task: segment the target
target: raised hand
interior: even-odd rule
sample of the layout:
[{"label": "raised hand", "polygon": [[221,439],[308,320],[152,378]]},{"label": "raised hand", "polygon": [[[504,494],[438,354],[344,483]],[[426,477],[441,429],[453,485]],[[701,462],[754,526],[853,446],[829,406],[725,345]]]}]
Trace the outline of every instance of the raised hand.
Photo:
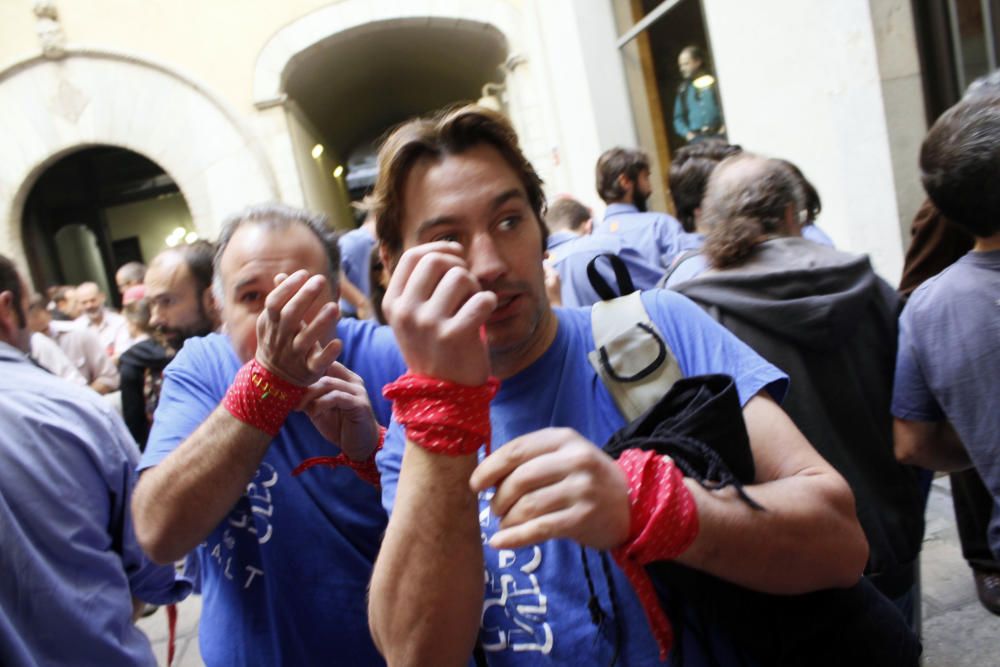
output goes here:
[{"label": "raised hand", "polygon": [[327,373],[309,387],[302,400],[301,407],[319,431],[326,439],[335,444],[352,460],[361,461],[367,459],[378,444],[379,430],[362,378],[336,361],[328,368]]},{"label": "raised hand", "polygon": [[497,304],[496,294],[483,290],[479,282],[469,270],[460,245],[452,242],[434,242],[412,248],[403,254],[392,276],[383,301],[383,311],[395,334],[405,361],[412,372],[471,386],[483,385],[491,372],[487,347],[479,332]]},{"label": "raised hand", "polygon": [[275,278],[276,287],[268,294],[264,307],[257,319],[257,340],[256,359],[265,369],[298,386],[309,386],[322,377],[341,351],[342,343],[335,338],[339,309],[336,302],[332,301],[326,278],[320,274],[311,276],[304,270],[299,270],[289,276],[278,274]]},{"label": "raised hand", "polygon": [[518,437],[496,450],[477,467],[470,479],[470,486],[476,494],[494,485],[496,489],[490,508],[500,519],[500,529],[489,541],[494,548],[514,548],[557,538],[571,539],[583,545],[601,549],[616,548],[628,538],[630,517],[627,481],[624,473],[614,461],[595,445],[573,430],[566,428],[547,428]]}]

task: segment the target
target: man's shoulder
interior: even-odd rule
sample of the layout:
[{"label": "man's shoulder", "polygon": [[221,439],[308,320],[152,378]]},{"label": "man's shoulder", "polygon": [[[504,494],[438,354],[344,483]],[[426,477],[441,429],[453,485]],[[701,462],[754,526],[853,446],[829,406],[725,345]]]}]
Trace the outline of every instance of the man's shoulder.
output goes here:
[{"label": "man's shoulder", "polygon": [[904,310],[908,317],[931,317],[936,313],[943,310],[951,301],[954,297],[968,294],[969,290],[975,290],[977,286],[975,271],[968,263],[962,261],[964,257],[936,275],[925,280],[911,295]]},{"label": "man's shoulder", "polygon": [[392,329],[373,320],[360,320],[353,318],[342,318],[337,325],[337,335],[342,341],[344,346],[340,361],[350,369],[363,377],[367,383],[373,380],[391,381],[406,370]]},{"label": "man's shoulder", "polygon": [[370,247],[374,245],[375,239],[368,230],[361,228],[357,228],[341,234],[338,238],[338,244],[343,248],[347,247],[352,248],[361,247],[365,246]]},{"label": "man's shoulder", "polygon": [[578,260],[585,258],[589,260],[589,258],[606,252],[615,253],[621,252],[622,246],[621,238],[598,230],[592,234],[579,237],[561,244],[549,254],[551,259],[556,265],[571,258]]},{"label": "man's shoulder", "polygon": [[228,368],[237,370],[240,365],[238,357],[228,336],[218,333],[211,333],[204,336],[190,338],[185,341],[183,346],[166,368],[166,373],[174,373],[181,371],[196,370],[199,376],[204,375],[207,368]]},{"label": "man's shoulder", "polygon": [[[16,360],[6,357],[2,357],[3,369],[0,373],[0,388],[11,400],[4,400],[9,405],[19,405],[23,408],[30,407],[37,410],[48,411],[57,404],[55,414],[68,417],[86,415],[110,419],[112,410],[109,404],[90,388],[73,383],[35,366],[26,360]],[[15,396],[24,396],[24,401],[16,400]]]}]

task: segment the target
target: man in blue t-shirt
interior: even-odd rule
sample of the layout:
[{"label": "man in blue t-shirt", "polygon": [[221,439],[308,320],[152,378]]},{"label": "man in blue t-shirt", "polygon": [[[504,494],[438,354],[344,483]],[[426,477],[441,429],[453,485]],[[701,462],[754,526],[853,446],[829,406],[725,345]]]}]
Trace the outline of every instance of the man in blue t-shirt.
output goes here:
[{"label": "man in blue t-shirt", "polygon": [[[662,268],[648,265],[639,253],[625,244],[620,236],[601,233],[591,233],[592,219],[590,209],[570,197],[560,197],[546,211],[545,222],[549,233],[546,244],[546,264],[558,274],[559,289],[557,293],[549,292],[550,302],[567,307],[574,307],[591,305],[602,299],[592,285],[587,268],[591,261],[600,256],[609,254],[618,256],[624,262],[636,289],[654,288],[662,275]],[[596,265],[597,272],[617,294],[616,278],[610,265],[606,259],[600,259]]]},{"label": "man in blue t-shirt", "polygon": [[596,185],[599,195],[607,205],[603,220],[595,226],[595,232],[620,236],[625,244],[638,252],[650,266],[663,268],[668,267],[676,255],[686,249],[684,230],[680,222],[666,213],[647,212],[647,199],[652,193],[649,160],[645,153],[639,150],[616,147],[604,152],[596,164]]},{"label": "man in blue t-shirt", "polygon": [[371,317],[371,255],[375,244],[374,231],[374,221],[369,213],[360,227],[340,235],[337,242],[340,252],[343,275],[355,287],[364,300],[360,306],[350,302],[342,296],[340,302],[343,314],[364,319]]},{"label": "man in blue t-shirt", "polygon": [[[270,204],[246,209],[224,224],[215,264],[215,299],[221,306],[225,333],[190,339],[167,369],[133,504],[137,533],[145,550],[158,562],[173,562],[196,548],[204,601],[199,634],[201,654],[208,665],[383,664],[366,629],[365,592],[386,519],[374,487],[347,468],[373,468],[372,456],[379,438],[377,419],[388,420],[387,404],[377,391],[403,370],[388,329],[355,320],[337,321],[338,253],[321,217],[282,205]],[[343,465],[292,472],[308,459],[337,456]]]},{"label": "man in blue t-shirt", "polygon": [[[374,194],[381,252],[393,274],[386,295],[386,312],[411,373],[389,389],[434,400],[403,407],[406,430],[394,421],[378,459],[389,523],[372,579],[369,612],[373,637],[390,664],[462,664],[478,644],[490,664],[602,664],[619,651],[620,665],[646,665],[657,661],[662,634],[649,628],[630,578],[599,552],[633,543],[630,493],[662,491],[667,483],[658,476],[637,483],[599,447],[625,421],[585,357],[594,346],[589,310],[552,310],[545,297],[542,266],[544,198],[539,178],[520,152],[512,129],[502,115],[472,105],[406,124],[386,140],[379,158],[381,171]],[[757,478],[747,491],[769,509],[755,513],[729,492],[709,492],[689,480],[672,482],[676,497],[664,516],[686,517],[694,505],[700,529],[675,560],[762,591],[794,593],[855,583],[864,567],[866,546],[845,481],[809,446],[774,400],[783,394],[786,377],[678,295],[660,291],[642,294],[642,301],[687,375],[721,371],[735,377],[754,454]],[[703,664],[711,655],[722,664],[740,664],[739,650],[712,628],[699,628],[697,639],[687,634],[694,624],[684,623],[684,664]],[[492,454],[482,457],[474,451],[483,419],[492,426]],[[603,624],[591,624],[595,604],[611,615]],[[503,384],[488,408],[491,374]],[[672,466],[668,459],[653,456],[655,465]],[[673,520],[657,525],[667,537]],[[596,603],[588,608],[588,580]]]},{"label": "man in blue t-shirt", "polygon": [[974,466],[995,501],[988,534],[990,548],[1000,557],[1000,403],[995,386],[1000,373],[1000,197],[995,186],[1000,178],[1000,95],[986,93],[960,101],[938,119],[923,142],[920,159],[923,184],[932,202],[947,218],[976,237],[973,249],[947,269],[925,282],[912,294],[902,314],[892,409],[896,451],[900,460],[935,470],[955,471]]}]

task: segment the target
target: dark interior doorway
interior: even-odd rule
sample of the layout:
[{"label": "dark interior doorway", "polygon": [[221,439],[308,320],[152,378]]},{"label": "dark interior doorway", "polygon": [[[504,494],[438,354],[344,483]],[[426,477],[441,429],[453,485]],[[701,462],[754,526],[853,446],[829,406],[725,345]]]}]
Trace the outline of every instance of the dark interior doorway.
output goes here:
[{"label": "dark interior doorway", "polygon": [[[116,304],[120,302],[113,276],[119,266],[131,260],[145,261],[140,235],[143,227],[142,220],[116,228],[115,221],[127,207],[166,198],[182,199],[175,181],[160,166],[135,152],[111,146],[96,146],[82,149],[62,158],[43,173],[28,195],[23,216],[24,247],[34,284],[39,289],[58,284],[77,284],[85,280],[97,281]],[[191,219],[185,203],[182,210]]]}]

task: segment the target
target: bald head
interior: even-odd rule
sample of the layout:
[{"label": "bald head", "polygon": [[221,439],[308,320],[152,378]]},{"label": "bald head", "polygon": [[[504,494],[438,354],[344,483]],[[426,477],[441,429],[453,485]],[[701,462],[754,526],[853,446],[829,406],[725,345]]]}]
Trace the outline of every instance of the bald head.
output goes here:
[{"label": "bald head", "polygon": [[103,311],[105,300],[105,296],[96,283],[88,281],[80,284],[76,289],[76,296],[79,307],[84,314],[93,322],[100,323],[103,317]]},{"label": "bald head", "polygon": [[797,216],[804,206],[804,194],[800,181],[788,166],[780,161],[745,153],[724,160],[713,173],[709,180],[702,206],[703,221],[709,230],[705,251],[714,267],[721,268],[741,263],[758,243],[773,235],[785,236],[800,235]]},{"label": "bald head", "polygon": [[132,261],[121,266],[115,274],[115,278],[119,291],[123,293],[130,287],[143,284],[144,279],[147,268],[143,263],[136,261]]}]

